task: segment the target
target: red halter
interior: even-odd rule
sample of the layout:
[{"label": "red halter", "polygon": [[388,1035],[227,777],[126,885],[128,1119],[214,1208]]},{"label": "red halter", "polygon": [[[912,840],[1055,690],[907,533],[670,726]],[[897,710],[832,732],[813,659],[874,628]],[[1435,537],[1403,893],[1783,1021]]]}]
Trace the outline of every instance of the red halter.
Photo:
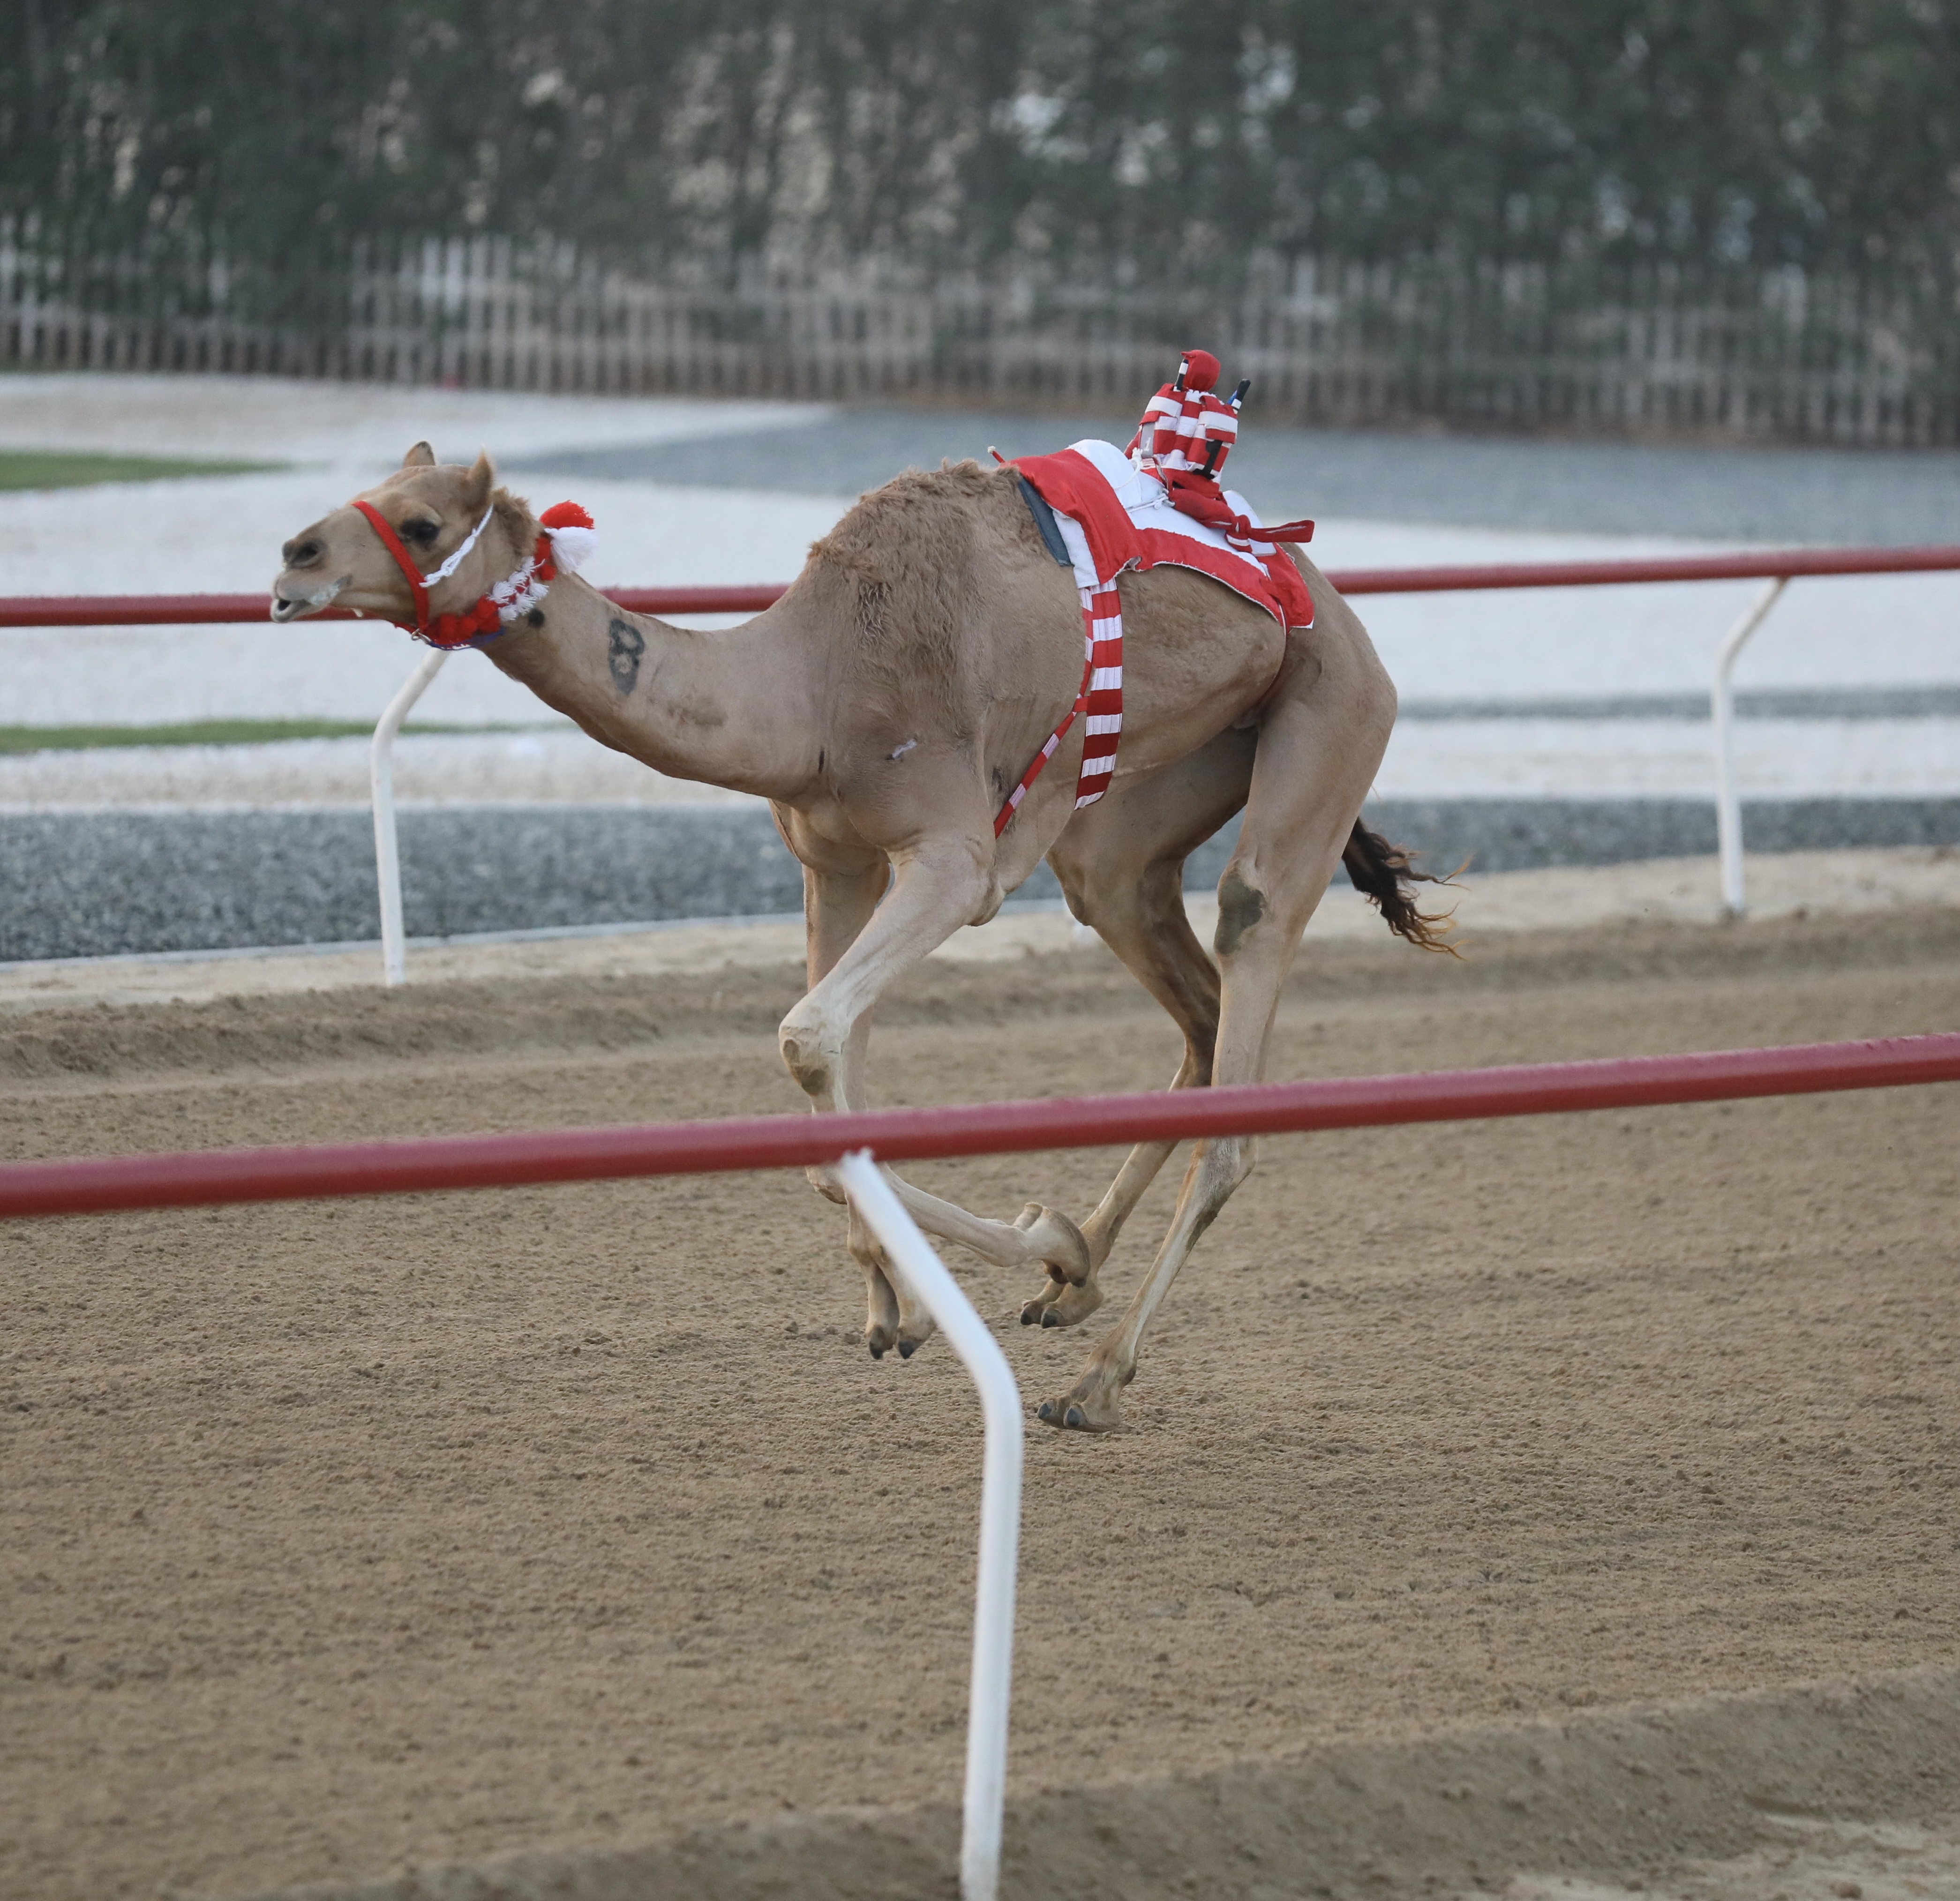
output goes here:
[{"label": "red halter", "polygon": [[428,589],[451,575],[487,526],[495,509],[488,510],[466,539],[433,574],[423,576],[393,527],[378,510],[366,500],[357,498],[350,504],[364,516],[408,580],[415,608],[415,623],[409,631],[425,643],[444,649],[482,643],[503,631],[503,605],[495,596],[500,592],[513,602],[520,595],[527,602],[541,597],[544,587],[558,577],[550,526],[563,527],[568,521],[590,530],[591,518],[574,504],[562,504],[546,511],[547,530],[537,536],[531,558],[498,590],[481,596],[469,609],[430,617]]},{"label": "red halter", "polygon": [[408,580],[414,602],[416,619],[412,631],[425,636],[428,625],[428,605],[426,585],[419,569],[410,557],[393,528],[377,508],[366,500],[357,498],[350,504],[365,517]]}]

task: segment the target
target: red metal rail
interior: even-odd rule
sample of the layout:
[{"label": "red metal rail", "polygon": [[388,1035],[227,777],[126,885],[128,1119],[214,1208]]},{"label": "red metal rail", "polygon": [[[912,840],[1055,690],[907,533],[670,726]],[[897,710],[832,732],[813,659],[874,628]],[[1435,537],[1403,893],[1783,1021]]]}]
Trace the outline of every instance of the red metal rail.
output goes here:
[{"label": "red metal rail", "polygon": [[[269,621],[269,595],[255,593],[139,596],[68,596],[0,598],[0,628],[159,625],[188,625]],[[781,585],[603,590],[609,599],[632,612],[662,614],[754,613],[769,606],[786,590]],[[311,619],[348,620],[357,618],[345,610],[329,609]]]},{"label": "red metal rail", "polygon": [[1891,548],[1852,548],[1771,550],[1718,555],[1566,562],[1329,571],[1327,577],[1342,595],[1462,591],[1960,571],[1960,546]]},{"label": "red metal rail", "polygon": [[[1796,549],[1669,558],[1330,571],[1326,578],[1345,596],[1960,571],[1960,546],[1909,548]],[[0,599],[0,628],[205,624],[264,621],[269,618],[267,595],[224,595],[29,596]],[[632,612],[662,614],[753,613],[763,610],[786,591],[780,584],[741,587],[621,588],[605,590],[607,597]],[[342,610],[329,610],[316,618],[353,618]]]},{"label": "red metal rail", "polygon": [[1233,1134],[1287,1132],[1509,1117],[1960,1081],[1960,1032],[1892,1039],[1129,1095],[886,1111],[820,1117],[796,1115],[327,1145],[65,1159],[0,1165],[0,1219],[314,1197],[393,1194],[824,1164],[863,1147],[887,1162]]}]

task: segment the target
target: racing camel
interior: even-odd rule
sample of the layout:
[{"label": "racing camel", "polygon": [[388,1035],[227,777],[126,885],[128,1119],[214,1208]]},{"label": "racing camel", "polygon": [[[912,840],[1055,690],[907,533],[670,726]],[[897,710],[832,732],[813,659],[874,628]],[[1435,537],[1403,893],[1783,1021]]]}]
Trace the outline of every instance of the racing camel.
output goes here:
[{"label": "racing camel", "polygon": [[[781,1057],[818,1112],[867,1107],[867,1042],[880,995],[963,926],[985,923],[1045,857],[1076,919],[1093,927],[1175,1020],[1185,1041],[1173,1089],[1260,1080],[1278,1001],[1306,927],[1339,863],[1402,937],[1434,948],[1447,923],[1418,910],[1408,859],[1358,822],[1396,714],[1395,692],[1357,616],[1295,548],[1316,612],[1311,630],[1293,629],[1209,577],[1174,566],[1122,574],[1118,591],[1128,634],[1121,752],[1106,797],[1075,808],[1083,720],[997,836],[995,815],[1077,691],[1084,637],[1077,589],[1045,544],[1011,468],[909,471],[864,498],[822,541],[781,600],[740,628],[702,633],[624,612],[568,572],[542,585],[549,547],[526,502],[498,488],[491,462],[443,466],[418,443],[397,472],[285,544],[272,617],[285,622],[333,606],[425,628],[441,602],[452,636],[496,588],[510,625],[484,648],[491,662],[600,742],[661,772],[765,797],[804,875],[809,990],[780,1025]],[[1102,1305],[1099,1274],[1131,1211],[1176,1144],[1138,1145],[1085,1221],[1032,1203],[1014,1220],[983,1218],[892,1177],[893,1187],[920,1225],[999,1266],[1041,1272],[1023,1323],[1070,1327]],[[1230,1136],[1198,1145],[1151,1270],[1072,1389],[1036,1408],[1052,1426],[1113,1429],[1145,1329],[1198,1239],[1253,1166],[1250,1139]],[[909,1357],[934,1325],[854,1212],[848,1243],[868,1285],[867,1346]],[[1181,897],[1185,857],[1242,809],[1242,828],[1220,882],[1214,962],[1189,927]],[[822,1171],[813,1184],[842,1201]]]}]

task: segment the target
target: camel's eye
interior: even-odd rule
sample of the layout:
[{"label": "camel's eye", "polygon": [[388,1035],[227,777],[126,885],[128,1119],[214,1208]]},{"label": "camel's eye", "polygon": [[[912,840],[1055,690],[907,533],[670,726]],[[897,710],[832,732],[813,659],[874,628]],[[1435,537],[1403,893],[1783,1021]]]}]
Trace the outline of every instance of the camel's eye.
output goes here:
[{"label": "camel's eye", "polygon": [[404,539],[424,545],[432,543],[441,533],[441,523],[424,518],[405,521],[399,531]]}]

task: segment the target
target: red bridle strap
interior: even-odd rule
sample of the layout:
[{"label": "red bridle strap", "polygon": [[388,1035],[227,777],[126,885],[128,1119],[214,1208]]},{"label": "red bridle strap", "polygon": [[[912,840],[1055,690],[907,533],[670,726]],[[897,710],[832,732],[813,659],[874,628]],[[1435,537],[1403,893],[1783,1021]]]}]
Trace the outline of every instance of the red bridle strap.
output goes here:
[{"label": "red bridle strap", "polygon": [[364,499],[356,499],[350,504],[366,517],[403,573],[412,591],[416,612],[415,633],[425,634],[429,624],[428,593],[422,575],[392,526],[375,507]]}]

